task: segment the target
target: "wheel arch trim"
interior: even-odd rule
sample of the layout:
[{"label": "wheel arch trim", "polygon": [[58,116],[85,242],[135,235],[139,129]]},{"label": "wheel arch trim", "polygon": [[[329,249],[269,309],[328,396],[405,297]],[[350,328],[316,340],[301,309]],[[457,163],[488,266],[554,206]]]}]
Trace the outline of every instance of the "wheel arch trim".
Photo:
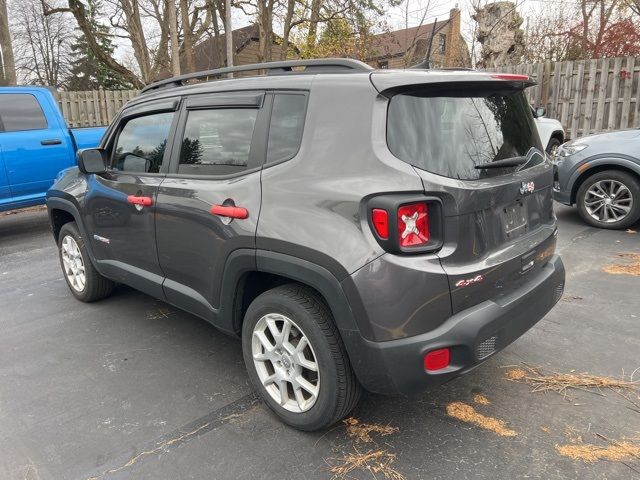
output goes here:
[{"label": "wheel arch trim", "polygon": [[93,253],[91,242],[81,218],[80,212],[77,207],[72,201],[59,197],[47,196],[46,202],[50,223],[55,240],[55,235],[53,229],[53,225],[52,210],[61,210],[71,215],[79,229],[81,234],[85,240],[84,244],[94,268],[99,271],[95,257]]}]

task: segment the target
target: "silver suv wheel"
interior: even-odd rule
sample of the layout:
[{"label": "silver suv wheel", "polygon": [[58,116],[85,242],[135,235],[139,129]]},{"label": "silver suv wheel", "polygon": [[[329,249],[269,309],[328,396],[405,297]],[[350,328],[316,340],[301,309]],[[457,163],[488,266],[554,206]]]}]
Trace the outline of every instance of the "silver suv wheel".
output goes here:
[{"label": "silver suv wheel", "polygon": [[584,206],[588,214],[597,221],[605,223],[613,223],[618,222],[626,218],[632,210],[634,200],[631,191],[626,185],[619,181],[611,179],[598,181],[589,187],[584,198]]},{"label": "silver suv wheel", "polygon": [[70,235],[66,235],[63,239],[60,246],[62,263],[64,273],[68,280],[69,285],[77,292],[82,292],[85,288],[86,283],[85,268],[80,249],[74,238]]},{"label": "silver suv wheel", "polygon": [[280,314],[271,313],[260,317],[253,330],[251,346],[254,365],[260,381],[272,399],[288,411],[295,413],[301,413],[309,410],[315,404],[318,397],[320,386],[320,375],[316,358],[313,347],[301,329],[289,318]]}]

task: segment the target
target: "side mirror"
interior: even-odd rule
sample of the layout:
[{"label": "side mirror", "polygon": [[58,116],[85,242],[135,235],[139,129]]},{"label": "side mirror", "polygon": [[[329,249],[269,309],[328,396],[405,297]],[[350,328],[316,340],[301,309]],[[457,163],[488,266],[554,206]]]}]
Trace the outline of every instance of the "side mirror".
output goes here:
[{"label": "side mirror", "polygon": [[546,109],[543,107],[537,107],[535,113],[536,111],[536,117],[544,117],[546,113]]},{"label": "side mirror", "polygon": [[106,172],[105,152],[101,149],[93,148],[95,149],[86,149],[78,151],[77,156],[77,162],[80,171],[86,174],[98,174]]}]

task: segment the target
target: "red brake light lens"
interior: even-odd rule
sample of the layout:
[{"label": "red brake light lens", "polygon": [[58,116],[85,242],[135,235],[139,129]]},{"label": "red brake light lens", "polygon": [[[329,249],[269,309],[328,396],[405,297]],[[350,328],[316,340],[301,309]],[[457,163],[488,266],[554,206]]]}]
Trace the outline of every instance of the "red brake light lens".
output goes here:
[{"label": "red brake light lens", "polygon": [[445,368],[449,366],[450,360],[450,352],[449,348],[444,348],[429,352],[425,355],[424,360],[424,366],[425,370],[430,371],[440,370]]},{"label": "red brake light lens", "polygon": [[526,81],[530,80],[528,75],[514,74],[492,74],[491,77],[497,79],[503,80],[520,81]]},{"label": "red brake light lens", "polygon": [[401,247],[410,247],[424,245],[429,241],[430,236],[429,225],[428,208],[426,204],[421,202],[412,204],[404,205],[398,208],[397,214],[399,243]]},{"label": "red brake light lens", "polygon": [[381,239],[387,240],[389,233],[388,212],[383,209],[372,209],[372,221],[375,231],[379,235]]}]

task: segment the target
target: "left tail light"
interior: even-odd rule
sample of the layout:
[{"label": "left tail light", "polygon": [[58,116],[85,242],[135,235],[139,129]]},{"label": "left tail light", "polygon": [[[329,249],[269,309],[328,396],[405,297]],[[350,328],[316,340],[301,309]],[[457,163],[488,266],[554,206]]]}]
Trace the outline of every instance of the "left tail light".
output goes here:
[{"label": "left tail light", "polygon": [[368,217],[371,228],[378,243],[387,251],[393,253],[421,253],[438,250],[442,245],[442,204],[438,198],[401,194],[391,194],[371,198],[368,203]]}]

